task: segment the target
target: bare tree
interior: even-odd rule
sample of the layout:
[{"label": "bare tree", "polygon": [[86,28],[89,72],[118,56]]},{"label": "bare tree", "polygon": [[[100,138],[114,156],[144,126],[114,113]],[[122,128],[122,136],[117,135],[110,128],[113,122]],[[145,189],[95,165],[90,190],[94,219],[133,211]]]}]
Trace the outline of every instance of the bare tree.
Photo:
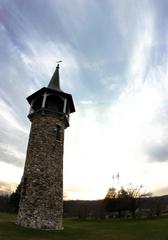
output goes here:
[{"label": "bare tree", "polygon": [[147,197],[151,196],[151,193],[147,193],[143,192],[143,187],[142,185],[138,186],[133,186],[132,184],[127,187],[128,188],[121,187],[118,191],[114,188],[109,188],[109,189],[103,202],[105,209],[110,212],[118,212],[119,217],[120,217],[122,212],[125,211],[130,211],[131,214],[134,219],[135,216],[135,212],[138,206],[138,204],[137,200],[142,197],[146,196]]}]

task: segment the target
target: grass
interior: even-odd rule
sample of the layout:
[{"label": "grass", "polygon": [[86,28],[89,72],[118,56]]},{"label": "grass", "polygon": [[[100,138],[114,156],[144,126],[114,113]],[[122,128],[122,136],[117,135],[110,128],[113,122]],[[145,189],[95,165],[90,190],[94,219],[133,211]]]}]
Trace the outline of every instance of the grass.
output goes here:
[{"label": "grass", "polygon": [[24,228],[19,226],[15,224],[16,215],[8,214],[4,213],[0,213],[0,240],[63,240],[118,240],[168,240],[168,218],[160,218],[141,220],[102,220],[98,221],[94,220],[86,220],[86,221],[71,219],[64,219],[64,231],[52,231],[36,230]]}]

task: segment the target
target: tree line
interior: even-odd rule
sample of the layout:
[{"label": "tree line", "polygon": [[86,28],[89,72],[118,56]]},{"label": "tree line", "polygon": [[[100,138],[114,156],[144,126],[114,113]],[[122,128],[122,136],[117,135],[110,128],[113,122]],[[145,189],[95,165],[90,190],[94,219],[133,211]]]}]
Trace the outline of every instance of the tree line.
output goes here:
[{"label": "tree line", "polygon": [[[105,197],[103,200],[86,201],[78,200],[70,200],[64,201],[64,217],[74,217],[86,219],[87,218],[94,218],[98,219],[103,218],[115,218],[128,217],[132,218],[139,217],[146,217],[159,216],[162,214],[168,214],[168,196],[154,197],[151,196],[151,193],[144,193],[142,190],[142,186],[134,187],[130,185],[130,186],[126,188],[122,187],[118,190],[114,188],[109,188]],[[19,184],[15,192],[10,195],[4,194],[0,195],[0,212],[15,212],[17,213],[19,205],[21,186],[21,184]]]}]

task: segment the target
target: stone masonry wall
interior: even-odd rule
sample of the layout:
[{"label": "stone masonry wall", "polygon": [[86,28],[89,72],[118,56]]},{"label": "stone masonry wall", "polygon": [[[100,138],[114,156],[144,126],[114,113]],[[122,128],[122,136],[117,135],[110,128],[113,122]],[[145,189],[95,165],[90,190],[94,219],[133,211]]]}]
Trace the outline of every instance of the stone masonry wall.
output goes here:
[{"label": "stone masonry wall", "polygon": [[[24,174],[22,180],[22,184],[21,197],[17,222],[20,225],[27,227],[42,229],[48,229],[59,230],[63,228],[62,222],[63,208],[63,154],[64,132],[64,121],[63,116],[59,115],[42,115],[39,113],[32,115],[32,123],[27,151],[27,155],[25,165]],[[59,134],[56,128],[59,124]]]}]

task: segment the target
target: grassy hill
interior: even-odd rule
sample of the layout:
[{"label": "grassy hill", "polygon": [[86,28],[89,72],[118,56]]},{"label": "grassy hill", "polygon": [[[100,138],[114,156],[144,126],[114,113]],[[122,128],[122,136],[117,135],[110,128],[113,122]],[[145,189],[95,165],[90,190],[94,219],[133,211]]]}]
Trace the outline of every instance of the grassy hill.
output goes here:
[{"label": "grassy hill", "polygon": [[141,220],[102,220],[98,221],[94,220],[90,220],[82,221],[84,220],[66,219],[64,221],[64,231],[48,231],[27,229],[16,225],[15,223],[16,215],[3,213],[0,213],[0,240],[63,240],[94,240],[92,239],[101,240],[163,240],[168,240],[168,218],[160,218]]}]

